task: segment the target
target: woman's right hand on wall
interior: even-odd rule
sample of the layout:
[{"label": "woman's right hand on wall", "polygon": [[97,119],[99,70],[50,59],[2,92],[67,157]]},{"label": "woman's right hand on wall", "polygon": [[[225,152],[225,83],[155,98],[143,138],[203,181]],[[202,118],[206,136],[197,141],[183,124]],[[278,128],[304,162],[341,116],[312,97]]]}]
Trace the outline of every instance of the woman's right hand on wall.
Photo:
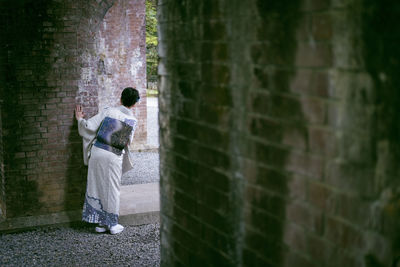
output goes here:
[{"label": "woman's right hand on wall", "polygon": [[76,105],[75,110],[75,117],[78,121],[79,119],[84,117],[84,112],[83,114],[82,106],[80,105]]}]

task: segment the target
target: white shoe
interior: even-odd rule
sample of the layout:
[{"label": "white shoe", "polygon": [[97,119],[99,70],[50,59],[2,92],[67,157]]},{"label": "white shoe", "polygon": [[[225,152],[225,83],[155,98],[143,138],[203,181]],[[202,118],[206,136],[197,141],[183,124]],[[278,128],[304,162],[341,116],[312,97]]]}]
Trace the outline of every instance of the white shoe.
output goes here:
[{"label": "white shoe", "polygon": [[122,225],[118,224],[113,226],[110,228],[110,233],[114,235],[120,233],[124,230],[124,227]]},{"label": "white shoe", "polygon": [[95,227],[95,231],[98,233],[103,233],[107,231],[106,227],[104,226],[98,225],[100,226]]}]

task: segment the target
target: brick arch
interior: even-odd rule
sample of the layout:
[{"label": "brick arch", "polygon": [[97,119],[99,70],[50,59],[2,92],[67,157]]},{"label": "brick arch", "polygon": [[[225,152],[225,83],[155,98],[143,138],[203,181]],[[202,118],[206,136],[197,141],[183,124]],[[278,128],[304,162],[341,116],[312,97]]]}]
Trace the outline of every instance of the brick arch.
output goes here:
[{"label": "brick arch", "polygon": [[[87,116],[90,117],[106,106],[114,106],[119,104],[119,99],[122,89],[128,86],[133,86],[139,89],[142,100],[136,109],[136,115],[139,119],[139,124],[135,134],[135,143],[146,142],[146,109],[145,86],[146,82],[144,21],[145,5],[144,0],[116,0],[114,1],[103,1],[99,3],[92,1],[86,3],[79,15],[79,23],[77,27],[77,77],[75,102],[82,105]],[[86,176],[86,170],[77,175],[75,166],[81,164],[81,160],[70,156],[68,166],[66,191],[76,192],[75,176]],[[80,196],[76,198],[76,193],[68,195],[65,205],[65,210],[80,208],[80,202],[75,199],[82,199],[83,191],[86,186],[79,187]],[[136,59],[144,62],[138,72],[139,78],[131,76],[132,57],[135,61],[134,52],[139,48],[139,55]],[[70,143],[69,152],[74,153],[80,146],[80,140],[76,142],[76,131],[72,131],[69,137]],[[133,36],[141,36],[135,43]],[[125,44],[121,52],[120,44]],[[132,20],[131,15],[134,15]]]},{"label": "brick arch", "polygon": [[[85,10],[81,12],[80,22],[78,26],[78,40],[80,67],[80,77],[76,99],[77,103],[82,104],[86,113],[90,116],[107,106],[114,106],[118,104],[120,94],[123,88],[130,86],[137,88],[141,95],[141,101],[135,109],[135,114],[139,119],[139,124],[135,136],[135,143],[144,144],[146,140],[146,100],[145,29],[145,0],[116,0],[114,1],[104,1],[99,4],[94,1],[87,4]],[[84,25],[93,25],[88,28]]]},{"label": "brick arch", "polygon": [[[104,18],[109,9],[119,0],[104,0],[100,2],[94,0],[90,0],[83,2],[83,9],[81,5],[81,12],[80,16],[79,21],[78,31],[84,31],[88,28],[85,26],[89,25],[89,31],[95,31],[98,29],[99,25]],[[90,24],[86,24],[89,20]]]},{"label": "brick arch", "polygon": [[[95,43],[93,39],[99,30],[104,17],[117,0],[104,1],[84,0],[75,1],[29,0],[19,1],[5,0],[0,7],[3,22],[0,26],[0,35],[7,37],[0,40],[0,71],[8,75],[0,75],[0,99],[4,100],[1,113],[4,159],[4,177],[5,191],[0,197],[0,206],[7,211],[7,219],[26,216],[61,214],[66,211],[77,211],[81,209],[85,186],[86,167],[82,164],[81,140],[78,134],[73,109],[76,103],[83,103],[88,107],[87,112],[89,116],[97,111],[97,80],[93,79],[82,85],[82,69],[89,67],[90,61],[84,60],[84,54],[92,51]],[[81,88],[88,90],[82,92]]]},{"label": "brick arch", "polygon": [[83,105],[87,114],[92,115],[98,111],[98,101],[97,86],[98,88],[97,80],[94,74],[95,68],[94,66],[97,58],[92,58],[95,50],[95,44],[94,39],[99,29],[100,25],[109,9],[110,9],[117,0],[104,1],[98,2],[94,0],[83,3],[83,7],[80,11],[79,18],[79,23],[77,27],[77,32],[78,56],[80,68],[80,77],[76,99],[78,103]]}]

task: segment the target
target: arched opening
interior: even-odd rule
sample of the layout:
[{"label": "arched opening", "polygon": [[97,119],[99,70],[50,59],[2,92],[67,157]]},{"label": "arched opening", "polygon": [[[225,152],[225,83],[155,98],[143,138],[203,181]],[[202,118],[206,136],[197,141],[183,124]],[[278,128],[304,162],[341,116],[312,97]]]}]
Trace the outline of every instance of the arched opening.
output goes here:
[{"label": "arched opening", "polygon": [[158,153],[157,98],[151,97],[148,103],[146,71],[146,8],[144,0],[117,0],[108,10],[95,32],[93,47],[83,52],[83,58],[88,62],[88,67],[81,70],[84,78],[80,88],[83,92],[95,85],[97,93],[96,99],[98,111],[107,106],[114,106],[118,104],[120,94],[123,88],[130,86],[137,88],[141,94],[141,99],[134,109],[134,113],[139,123],[135,132],[134,141],[130,148],[134,156],[134,169],[127,173],[122,178],[120,216],[121,224],[141,224],[158,220],[159,205],[158,168]]},{"label": "arched opening", "polygon": [[80,220],[86,180],[86,168],[82,163],[82,147],[73,113],[74,104],[82,104],[88,118],[105,106],[118,104],[120,93],[124,87],[133,86],[138,88],[143,99],[135,111],[141,122],[135,134],[135,142],[141,150],[147,143],[146,66],[145,61],[145,0],[63,1],[3,1],[0,7],[4,22],[0,28],[1,38],[0,67],[1,73],[0,80],[1,120],[2,152],[0,160],[5,165],[0,170],[1,177],[0,186],[5,188],[0,193],[1,214],[6,214],[4,220],[0,222],[0,229],[21,228],[38,225],[67,222]]}]

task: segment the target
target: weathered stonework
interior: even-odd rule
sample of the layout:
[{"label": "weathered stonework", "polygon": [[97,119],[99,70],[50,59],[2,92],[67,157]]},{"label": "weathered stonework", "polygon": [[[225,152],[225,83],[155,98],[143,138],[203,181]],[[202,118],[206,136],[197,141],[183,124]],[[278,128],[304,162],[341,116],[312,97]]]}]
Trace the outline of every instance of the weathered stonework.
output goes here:
[{"label": "weathered stonework", "polygon": [[[145,46],[143,15],[129,19],[129,13],[134,14],[136,9],[139,14],[144,14],[144,1],[90,1],[72,1],[40,0],[6,1],[0,5],[0,11],[2,22],[0,26],[0,95],[0,99],[4,100],[2,107],[2,126],[6,206],[7,218],[42,215],[81,209],[86,185],[86,169],[83,165],[81,139],[78,134],[73,110],[76,104],[83,104],[85,114],[90,117],[107,104],[117,105],[120,92],[123,86],[136,86],[144,95],[145,65],[136,74],[143,77],[128,76],[121,68],[123,61],[118,58],[114,61],[119,67],[106,69],[100,63],[100,35],[105,40],[104,57],[105,63],[116,55],[112,50],[118,48],[107,44],[106,31],[101,29],[107,24],[115,28],[115,43],[126,37],[129,30],[136,31],[135,41],[125,42],[126,50]],[[106,83],[101,83],[101,78],[106,76],[112,84],[107,90],[115,90],[106,100]],[[146,123],[142,122],[142,128],[138,130],[139,141],[144,135],[143,128]],[[143,113],[140,106],[137,115],[143,122]],[[121,17],[126,19],[127,24],[121,26],[119,21]],[[125,5],[127,13],[122,12],[121,5]],[[135,57],[136,62],[145,55]],[[126,84],[118,80],[126,78]],[[113,20],[114,15],[119,17]],[[130,29],[119,30],[125,27]]]},{"label": "weathered stonework", "polygon": [[91,90],[91,86],[96,86],[96,98],[97,106],[99,110],[109,106],[115,106],[119,104],[120,95],[123,89],[128,86],[137,88],[141,96],[141,102],[135,106],[135,116],[140,119],[135,135],[134,144],[146,144],[146,129],[147,125],[146,120],[146,71],[145,28],[145,5],[144,0],[119,0],[108,10],[104,18],[99,25],[97,31],[93,32],[95,42],[92,47],[83,53],[83,60],[87,63],[87,67],[81,69],[81,76],[82,80],[79,88],[79,92],[86,92]]},{"label": "weathered stonework", "polygon": [[[4,161],[3,142],[2,130],[0,130],[0,221],[4,220],[6,216],[6,208],[5,189],[5,184],[4,165]],[[0,129],[2,129],[1,111],[2,101],[0,98]]]},{"label": "weathered stonework", "polygon": [[160,43],[159,52],[161,59],[159,67],[160,82],[162,266],[190,266],[205,265],[230,266],[390,266],[400,254],[399,238],[400,198],[399,167],[399,125],[397,117],[399,107],[398,72],[399,31],[395,22],[400,13],[393,1],[372,2],[359,0],[239,1],[160,1],[159,5]]}]

